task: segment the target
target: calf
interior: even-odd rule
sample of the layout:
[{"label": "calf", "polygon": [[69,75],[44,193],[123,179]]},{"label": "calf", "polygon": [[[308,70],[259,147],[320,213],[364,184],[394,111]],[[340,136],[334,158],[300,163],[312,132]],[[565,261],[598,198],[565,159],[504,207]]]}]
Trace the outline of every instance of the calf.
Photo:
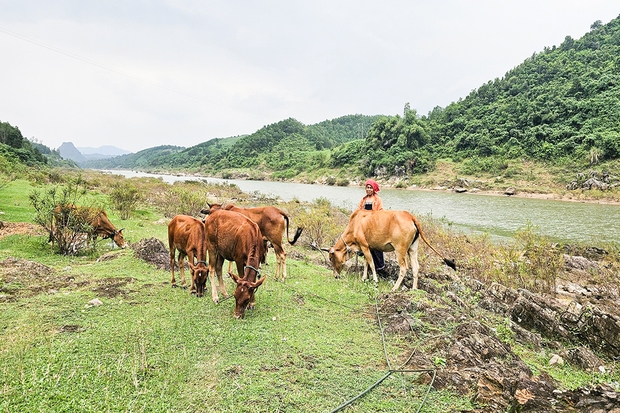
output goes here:
[{"label": "calf", "polygon": [[237,267],[238,275],[228,273],[237,285],[234,294],[236,302],[234,313],[234,318],[243,318],[246,308],[253,309],[255,305],[255,291],[264,281],[266,277],[260,278],[259,270],[261,259],[264,254],[264,246],[261,233],[258,225],[244,215],[234,212],[221,209],[211,212],[205,220],[206,232],[206,242],[209,255],[209,273],[211,274],[212,296],[214,302],[219,302],[213,272],[215,272],[218,279],[220,291],[226,295],[222,277],[222,268],[224,260],[234,261]]},{"label": "calf", "polygon": [[172,275],[171,280],[172,287],[176,287],[176,283],[174,271],[175,263],[175,252],[179,250],[178,259],[178,264],[181,277],[181,285],[185,288],[184,263],[185,256],[187,257],[192,279],[190,293],[195,293],[197,297],[203,297],[208,273],[206,258],[205,227],[202,221],[186,215],[177,215],[172,219],[168,225],[168,236],[170,255],[170,262]]},{"label": "calf", "polygon": [[203,209],[201,213],[208,214],[216,210],[223,209],[240,213],[246,216],[258,225],[263,237],[272,244],[275,252],[277,261],[275,275],[277,281],[281,275],[283,282],[286,278],[286,253],[282,246],[282,238],[286,230],[286,238],[290,245],[294,245],[301,234],[303,228],[298,228],[292,241],[289,238],[288,232],[289,228],[289,217],[281,210],[273,206],[249,208],[241,208],[231,204],[227,204],[223,206],[219,204],[208,204],[209,209]]}]

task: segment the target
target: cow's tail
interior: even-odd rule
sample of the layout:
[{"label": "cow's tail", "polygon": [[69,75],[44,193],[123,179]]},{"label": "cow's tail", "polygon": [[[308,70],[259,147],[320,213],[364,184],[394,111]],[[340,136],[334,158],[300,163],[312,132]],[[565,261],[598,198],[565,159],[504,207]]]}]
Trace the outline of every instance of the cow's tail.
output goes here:
[{"label": "cow's tail", "polygon": [[303,230],[303,228],[302,227],[298,227],[292,241],[289,238],[289,220],[288,216],[284,213],[281,214],[284,218],[286,222],[286,231],[287,241],[288,241],[290,245],[294,245],[300,236]]},{"label": "cow's tail", "polygon": [[456,270],[456,266],[454,261],[455,260],[446,258],[433,247],[427,240],[422,231],[421,226],[419,222],[415,216],[411,216],[413,217],[414,226],[415,225],[417,230],[420,237],[426,244],[432,250],[441,258],[442,258],[445,264],[451,268],[455,270]]}]

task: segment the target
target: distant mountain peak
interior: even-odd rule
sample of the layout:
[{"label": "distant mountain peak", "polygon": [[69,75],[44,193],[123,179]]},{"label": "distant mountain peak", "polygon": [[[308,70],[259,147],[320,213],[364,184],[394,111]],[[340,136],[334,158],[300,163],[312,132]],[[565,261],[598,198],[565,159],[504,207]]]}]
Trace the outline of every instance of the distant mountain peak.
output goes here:
[{"label": "distant mountain peak", "polygon": [[70,159],[77,163],[86,161],[86,159],[80,151],[74,146],[72,142],[63,142],[61,146],[58,149],[58,153],[59,151],[61,157],[65,159]]}]

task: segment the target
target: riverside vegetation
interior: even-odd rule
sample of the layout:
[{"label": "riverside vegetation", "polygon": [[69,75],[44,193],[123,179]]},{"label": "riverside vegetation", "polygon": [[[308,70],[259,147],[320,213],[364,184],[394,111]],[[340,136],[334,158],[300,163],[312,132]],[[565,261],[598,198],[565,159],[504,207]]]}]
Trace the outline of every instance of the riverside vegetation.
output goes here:
[{"label": "riverside vegetation", "polygon": [[[266,199],[260,194],[243,194],[236,186],[190,182],[170,184],[151,178],[130,179],[87,171],[30,169],[23,179],[11,181],[0,189],[0,209],[5,227],[0,231],[0,378],[0,405],[3,411],[52,411],[329,412],[361,393],[392,370],[399,370],[345,409],[352,412],[541,411],[594,411],[617,400],[620,379],[615,348],[582,339],[579,332],[568,335],[534,326],[526,335],[514,316],[496,309],[509,302],[507,291],[528,291],[540,301],[562,299],[561,285],[594,289],[607,301],[616,296],[620,253],[615,245],[584,246],[552,244],[536,234],[534,228],[523,228],[513,245],[495,245],[484,237],[452,233],[429,217],[421,217],[426,233],[436,247],[456,258],[459,272],[451,273],[428,251],[421,249],[421,290],[389,293],[393,279],[381,279],[377,287],[361,281],[355,258],[346,276],[336,280],[317,247],[331,244],[346,224],[349,213],[319,199],[309,204]],[[206,202],[232,201],[246,206],[278,203],[292,218],[293,225],[306,228],[296,246],[287,246],[290,275],[285,284],[272,280],[275,263],[272,250],[262,273],[268,278],[257,294],[257,308],[242,320],[233,319],[231,300],[216,305],[169,286],[169,271],[141,257],[139,249],[145,240],[165,244],[167,223],[173,215],[181,213],[197,216]],[[34,191],[43,196],[53,187],[73,187],[77,203],[104,206],[113,222],[123,227],[131,248],[119,251],[103,240],[72,255],[63,255],[51,250],[45,233],[33,221],[36,212],[29,199]],[[594,250],[598,254],[585,271],[569,271],[564,261],[570,257],[592,256]],[[599,361],[587,366],[570,356],[575,348]],[[611,307],[588,303],[588,294],[577,299],[592,312]],[[561,355],[567,362],[548,364],[554,355]],[[577,408],[578,402],[592,410]]]}]

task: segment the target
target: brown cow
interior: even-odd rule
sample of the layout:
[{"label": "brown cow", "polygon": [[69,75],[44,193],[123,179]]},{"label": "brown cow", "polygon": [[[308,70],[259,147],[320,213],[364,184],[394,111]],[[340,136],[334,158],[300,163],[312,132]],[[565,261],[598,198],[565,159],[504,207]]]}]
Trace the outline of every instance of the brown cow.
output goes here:
[{"label": "brown cow", "polygon": [[351,215],[349,223],[344,232],[338,239],[334,246],[328,250],[331,263],[334,269],[334,275],[338,276],[343,266],[344,262],[350,258],[353,252],[362,250],[367,264],[364,268],[363,281],[367,280],[367,266],[371,268],[374,281],[379,282],[370,252],[370,248],[386,252],[395,251],[400,268],[399,277],[392,290],[396,291],[400,286],[409,267],[411,267],[413,275],[413,288],[417,289],[419,265],[417,254],[419,237],[423,240],[429,247],[443,259],[445,264],[456,270],[454,261],[445,258],[431,246],[422,233],[419,221],[410,213],[406,211],[380,210],[378,211],[358,210]]},{"label": "brown cow", "polygon": [[175,251],[179,250],[178,259],[178,264],[181,276],[181,285],[185,288],[184,263],[184,258],[187,257],[192,279],[190,293],[195,293],[197,297],[203,297],[208,273],[206,257],[205,227],[202,221],[186,215],[177,215],[172,219],[168,225],[168,236],[170,256],[170,263],[172,275],[171,280],[172,287],[177,287],[174,273],[175,261]]},{"label": "brown cow", "polygon": [[218,279],[221,293],[226,294],[222,278],[222,267],[224,260],[235,261],[239,276],[229,273],[237,285],[234,294],[237,303],[234,312],[234,318],[243,318],[246,308],[254,309],[255,302],[254,292],[264,281],[266,277],[260,278],[259,270],[261,258],[264,254],[264,246],[262,236],[258,225],[245,216],[236,212],[224,210],[215,210],[205,219],[207,248],[209,252],[209,271],[211,278],[213,300],[216,304],[219,300],[216,289],[214,271]]},{"label": "brown cow", "polygon": [[207,214],[213,211],[221,209],[237,212],[246,216],[257,224],[264,238],[272,244],[275,252],[277,261],[275,275],[275,281],[282,275],[282,282],[287,278],[286,268],[286,253],[282,246],[282,238],[286,230],[286,238],[290,245],[294,245],[301,234],[303,228],[298,228],[294,236],[293,241],[289,240],[289,218],[283,211],[273,206],[249,208],[241,208],[231,204],[227,204],[223,206],[220,204],[208,204],[209,209],[203,209],[200,213]]},{"label": "brown cow", "polygon": [[[73,204],[57,205],[53,211],[54,220],[53,231],[84,223],[88,224],[93,228],[87,232],[91,234],[93,242],[98,236],[104,239],[112,239],[116,245],[122,248],[126,248],[126,242],[122,233],[123,229],[117,230],[115,226],[111,223],[106,213],[103,209],[87,207],[79,207]],[[49,238],[53,242],[52,233]]]}]

